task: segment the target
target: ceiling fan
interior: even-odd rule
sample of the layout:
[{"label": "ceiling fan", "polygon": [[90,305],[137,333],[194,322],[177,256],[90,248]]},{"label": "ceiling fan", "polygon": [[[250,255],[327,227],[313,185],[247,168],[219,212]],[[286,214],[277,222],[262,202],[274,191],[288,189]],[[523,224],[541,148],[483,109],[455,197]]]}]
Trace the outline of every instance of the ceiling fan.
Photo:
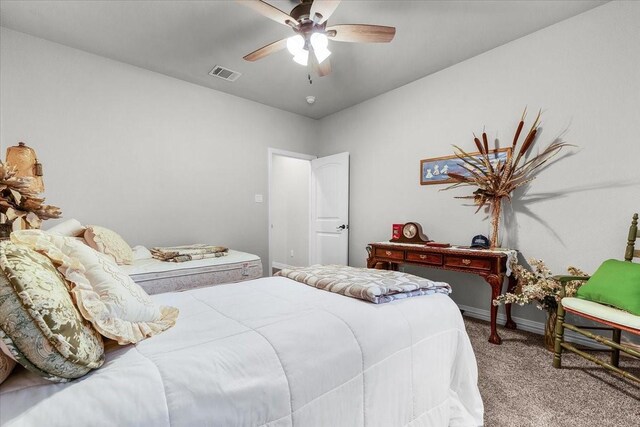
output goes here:
[{"label": "ceiling fan", "polygon": [[301,65],[308,66],[317,74],[322,77],[328,75],[331,71],[331,65],[328,58],[331,53],[328,48],[328,41],[367,43],[388,43],[395,37],[396,27],[360,24],[343,24],[327,27],[327,21],[339,4],[341,0],[302,0],[288,14],[264,1],[258,0],[236,0],[240,3],[273,20],[289,27],[295,32],[294,36],[276,41],[252,52],[243,58],[248,61],[255,61],[265,57],[286,47],[293,56],[293,60]]}]

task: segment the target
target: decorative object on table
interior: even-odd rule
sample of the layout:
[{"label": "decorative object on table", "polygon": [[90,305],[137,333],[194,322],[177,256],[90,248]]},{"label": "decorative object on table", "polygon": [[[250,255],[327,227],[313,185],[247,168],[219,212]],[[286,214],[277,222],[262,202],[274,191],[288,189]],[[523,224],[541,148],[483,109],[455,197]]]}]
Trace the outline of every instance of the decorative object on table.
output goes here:
[{"label": "decorative object on table", "polygon": [[150,249],[153,257],[162,261],[175,262],[182,262],[205,259],[222,257],[227,255],[229,250],[227,247],[202,244],[196,244],[192,245],[188,245],[171,247],[155,247]]},{"label": "decorative object on table", "polygon": [[430,241],[430,240],[423,232],[422,226],[416,222],[409,222],[402,225],[401,232],[398,237],[391,240],[391,242],[403,243],[424,244]]},{"label": "decorative object on table", "polygon": [[393,224],[392,227],[392,240],[398,240],[402,232],[402,228],[404,224]]},{"label": "decorative object on table", "polygon": [[463,186],[478,187],[471,196],[455,197],[465,199],[472,199],[477,208],[476,213],[483,207],[488,207],[491,217],[491,248],[498,247],[498,232],[503,198],[510,201],[512,193],[515,189],[532,181],[537,171],[565,147],[571,145],[557,140],[551,143],[537,155],[527,156],[534,144],[540,123],[541,112],[539,112],[522,144],[518,147],[518,141],[523,128],[526,115],[526,108],[518,125],[511,147],[504,159],[500,159],[494,164],[491,157],[486,132],[482,133],[482,142],[474,134],[474,141],[481,155],[479,159],[475,153],[469,153],[454,144],[455,156],[461,161],[464,168],[468,173],[462,174],[449,171],[448,175],[456,183],[444,189],[446,190]]},{"label": "decorative object on table", "polygon": [[[471,173],[463,165],[457,155],[450,155],[440,157],[424,159],[420,161],[420,185],[449,184],[458,182],[450,177],[448,173],[454,173],[466,176],[471,176]],[[489,150],[489,156],[494,167],[499,160],[505,161],[511,148],[501,148],[503,149]],[[482,152],[473,152],[468,155],[475,157],[478,162],[484,161]]]},{"label": "decorative object on table", "polygon": [[45,190],[43,179],[43,169],[42,165],[38,160],[34,149],[28,146],[23,142],[19,142],[17,146],[12,146],[7,148],[6,157],[6,164],[16,167],[16,177],[29,177],[33,178],[30,183],[29,189],[36,194],[42,194]]},{"label": "decorative object on table", "polygon": [[[541,259],[530,259],[529,262],[533,269],[532,271],[520,265],[514,266],[514,273],[518,284],[515,292],[508,292],[494,299],[493,304],[495,305],[516,303],[521,306],[531,303],[535,303],[538,309],[547,311],[547,318],[545,326],[544,342],[546,350],[553,351],[554,345],[554,333],[558,304],[562,296],[563,285],[554,276]],[[565,295],[574,296],[582,282],[578,280],[567,282]],[[571,275],[583,277],[587,275],[576,267],[569,266],[567,270]]]},{"label": "decorative object on table", "polygon": [[489,249],[490,247],[490,242],[488,238],[486,236],[482,235],[477,235],[472,238],[472,242],[471,243],[470,248],[475,249]]},{"label": "decorative object on table", "polygon": [[[640,359],[640,352],[637,345],[627,342],[621,343],[621,330],[640,336],[640,289],[638,285],[640,278],[640,264],[634,263],[633,258],[640,258],[640,250],[635,249],[636,242],[640,237],[638,222],[638,213],[633,215],[628,235],[624,261],[608,260],[601,265],[591,278],[587,277],[561,276],[556,279],[562,284],[555,328],[555,340],[553,364],[554,368],[561,368],[563,349],[572,352],[607,369],[617,373],[628,379],[634,380],[640,383],[640,378],[618,366],[621,351],[636,359]],[[610,348],[611,355],[609,363],[577,348],[571,344],[564,342],[564,329],[569,329]],[[565,321],[565,312],[605,325],[606,327],[577,326]],[[565,290],[565,286],[575,280],[588,281],[578,291],[575,299]],[[613,331],[611,339],[588,331],[589,329]]]},{"label": "decorative object on table", "polygon": [[10,230],[29,228],[39,228],[43,220],[61,217],[61,212],[58,207],[44,204],[45,199],[39,196],[44,186],[42,179],[42,168],[37,160],[34,150],[21,143],[17,146],[7,149],[7,163],[0,162],[0,238],[6,238]]}]

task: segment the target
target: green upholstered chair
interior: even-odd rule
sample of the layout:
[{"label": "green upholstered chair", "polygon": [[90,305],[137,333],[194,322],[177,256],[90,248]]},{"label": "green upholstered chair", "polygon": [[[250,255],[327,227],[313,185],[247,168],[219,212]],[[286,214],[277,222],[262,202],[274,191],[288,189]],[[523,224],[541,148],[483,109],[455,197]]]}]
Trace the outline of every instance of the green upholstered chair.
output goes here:
[{"label": "green upholstered chair", "polygon": [[[563,350],[569,351],[632,380],[640,382],[640,378],[626,371],[619,366],[620,351],[640,359],[640,352],[630,346],[621,343],[621,331],[623,330],[640,336],[640,316],[607,305],[578,298],[564,297],[558,307],[557,318],[555,330],[555,345],[553,363],[554,368],[561,368]],[[610,348],[611,356],[609,363],[568,343],[564,342],[564,334],[565,328],[574,331]],[[640,250],[635,249],[636,240],[640,238],[638,230],[638,215],[636,212],[633,217],[625,253],[625,261],[632,262],[634,258],[640,258]],[[565,322],[565,313],[571,313],[576,316],[607,325],[604,327],[596,327],[578,326]],[[559,276],[555,278],[562,283],[562,295],[564,295],[564,287],[569,281],[590,279],[589,277]],[[612,330],[612,339],[587,331],[590,330]]]}]

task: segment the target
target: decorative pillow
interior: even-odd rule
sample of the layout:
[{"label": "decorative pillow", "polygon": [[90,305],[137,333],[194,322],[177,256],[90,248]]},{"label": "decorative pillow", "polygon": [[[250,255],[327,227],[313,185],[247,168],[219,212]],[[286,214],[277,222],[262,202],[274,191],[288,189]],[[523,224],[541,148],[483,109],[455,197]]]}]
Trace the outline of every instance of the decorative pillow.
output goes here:
[{"label": "decorative pillow", "polygon": [[49,233],[58,234],[64,236],[75,237],[82,236],[85,231],[85,227],[76,219],[69,219],[54,226],[45,231]]},{"label": "decorative pillow", "polygon": [[85,319],[89,320],[101,334],[122,344],[136,343],[148,337],[158,334],[174,325],[178,314],[177,308],[156,305],[143,289],[138,285],[114,263],[112,259],[71,238],[44,233],[39,230],[21,230],[12,234],[12,241],[24,244],[48,256],[71,284],[71,291],[75,298],[78,308]]},{"label": "decorative pillow", "polygon": [[14,360],[2,351],[0,351],[0,384],[9,376],[13,369],[16,363]]},{"label": "decorative pillow", "polygon": [[89,225],[84,233],[84,237],[88,245],[97,251],[111,256],[118,264],[132,264],[134,257],[133,252],[131,248],[122,237],[115,232],[106,228],[94,225]]},{"label": "decorative pillow", "polygon": [[5,241],[0,244],[0,338],[14,359],[28,369],[51,381],[64,382],[84,375],[92,369],[100,367],[104,360],[104,349],[102,339],[89,323],[85,321],[74,305],[65,280],[48,258],[24,246]]},{"label": "decorative pillow", "polygon": [[609,305],[623,310],[635,315],[640,316],[640,264],[630,262],[611,259],[604,262],[584,285],[579,288],[577,292],[577,297],[588,300]]}]

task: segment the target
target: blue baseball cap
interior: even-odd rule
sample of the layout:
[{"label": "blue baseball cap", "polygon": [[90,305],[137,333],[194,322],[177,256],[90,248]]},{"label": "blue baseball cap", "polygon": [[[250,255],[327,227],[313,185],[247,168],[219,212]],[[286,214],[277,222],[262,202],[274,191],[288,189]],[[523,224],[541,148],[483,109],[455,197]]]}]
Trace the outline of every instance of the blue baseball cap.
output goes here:
[{"label": "blue baseball cap", "polygon": [[490,246],[490,242],[488,238],[486,236],[482,235],[477,235],[473,237],[470,247],[473,248],[479,248],[488,249]]}]

